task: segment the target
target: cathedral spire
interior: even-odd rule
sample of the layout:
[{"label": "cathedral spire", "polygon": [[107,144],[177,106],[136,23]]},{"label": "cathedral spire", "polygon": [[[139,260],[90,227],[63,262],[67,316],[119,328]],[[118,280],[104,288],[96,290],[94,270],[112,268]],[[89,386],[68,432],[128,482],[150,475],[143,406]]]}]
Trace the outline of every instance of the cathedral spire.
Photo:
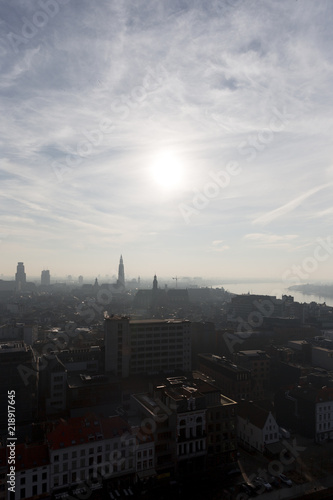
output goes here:
[{"label": "cathedral spire", "polygon": [[120,259],[118,271],[118,285],[125,287],[125,280],[124,267],[122,255],[121,254]]}]

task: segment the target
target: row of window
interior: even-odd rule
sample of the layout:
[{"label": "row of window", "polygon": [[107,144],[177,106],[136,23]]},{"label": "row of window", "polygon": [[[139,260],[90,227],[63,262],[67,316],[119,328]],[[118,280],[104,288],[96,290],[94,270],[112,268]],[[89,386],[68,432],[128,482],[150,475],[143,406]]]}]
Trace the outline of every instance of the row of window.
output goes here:
[{"label": "row of window", "polygon": [[33,485],[30,494],[29,490],[24,487],[20,489],[20,498],[25,498],[28,496],[30,497],[32,492],[32,496],[36,496],[40,494],[41,493],[47,493],[47,483],[42,483],[41,486],[38,492],[38,485]]},{"label": "row of window", "polygon": [[[33,474],[32,477],[32,482],[34,483],[38,483],[36,482],[40,481],[40,476],[39,479],[37,474]],[[25,477],[21,477],[20,482],[21,485],[25,485],[26,483],[26,479]],[[42,481],[47,479],[47,472],[43,472],[42,475]]]},{"label": "row of window", "polygon": [[149,468],[149,469],[153,467],[153,460],[151,459],[149,460],[145,460],[142,462],[138,462],[137,465],[137,469],[138,471],[145,470]]},{"label": "row of window", "polygon": [[61,461],[66,461],[72,459],[76,459],[78,456],[83,457],[86,455],[94,455],[96,452],[99,453],[103,452],[103,450],[107,452],[113,450],[117,450],[120,448],[136,448],[136,440],[132,438],[126,441],[124,440],[120,442],[118,441],[112,442],[112,448],[110,442],[104,446],[100,445],[97,447],[91,447],[87,450],[86,448],[81,449],[79,454],[79,451],[66,452],[62,454],[56,454],[52,457],[54,462],[59,462],[61,456]]}]

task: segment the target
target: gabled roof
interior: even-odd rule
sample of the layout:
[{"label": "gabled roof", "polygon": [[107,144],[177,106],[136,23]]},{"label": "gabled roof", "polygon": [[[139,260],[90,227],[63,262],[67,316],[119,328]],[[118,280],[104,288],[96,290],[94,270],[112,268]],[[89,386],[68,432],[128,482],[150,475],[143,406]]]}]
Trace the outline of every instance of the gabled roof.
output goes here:
[{"label": "gabled roof", "polygon": [[50,449],[54,450],[61,449],[68,447],[81,445],[85,443],[98,441],[98,440],[114,438],[128,432],[131,433],[131,429],[125,420],[118,416],[114,416],[109,418],[101,418],[94,415],[90,415],[85,417],[77,417],[66,420],[61,419],[57,426],[52,431],[47,434],[47,439]]},{"label": "gabled roof", "polygon": [[267,410],[256,405],[255,403],[246,401],[242,401],[238,403],[237,412],[238,416],[244,419],[244,420],[248,420],[251,424],[260,429],[263,429],[271,412]]},{"label": "gabled roof", "polygon": [[18,471],[22,470],[33,469],[39,467],[48,465],[50,463],[49,459],[49,455],[48,448],[46,444],[39,445],[35,445],[17,444],[15,451],[16,455],[15,464],[15,469]]}]

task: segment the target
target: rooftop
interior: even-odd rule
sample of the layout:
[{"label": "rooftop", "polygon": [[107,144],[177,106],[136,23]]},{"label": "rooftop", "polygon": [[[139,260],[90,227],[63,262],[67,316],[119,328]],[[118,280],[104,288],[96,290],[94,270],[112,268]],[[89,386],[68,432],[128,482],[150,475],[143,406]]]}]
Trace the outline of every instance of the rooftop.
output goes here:
[{"label": "rooftop", "polygon": [[49,464],[49,455],[48,448],[46,444],[40,445],[35,445],[17,444],[15,452],[16,456],[15,468],[17,471],[36,468],[37,467],[45,466]]},{"label": "rooftop", "polygon": [[100,440],[114,438],[128,432],[131,432],[130,427],[125,420],[118,416],[115,416],[107,418],[100,418],[95,415],[90,415],[85,417],[81,417],[71,418],[67,420],[61,419],[57,426],[52,431],[47,434],[47,440],[51,449],[54,450],[60,449]]}]

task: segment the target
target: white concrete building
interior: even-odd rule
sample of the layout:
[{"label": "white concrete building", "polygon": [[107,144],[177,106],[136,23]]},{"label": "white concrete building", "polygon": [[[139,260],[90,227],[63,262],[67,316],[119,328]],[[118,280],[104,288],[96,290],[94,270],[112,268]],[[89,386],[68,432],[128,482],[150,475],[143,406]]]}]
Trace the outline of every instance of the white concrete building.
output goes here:
[{"label": "white concrete building", "polygon": [[15,481],[15,495],[11,496],[7,486],[7,498],[15,498],[15,500],[20,500],[34,498],[42,498],[50,493],[50,468],[48,448],[47,445],[32,445],[18,444],[15,451],[16,455],[15,468],[16,468]]},{"label": "white concrete building", "polygon": [[60,422],[54,430],[49,433],[47,437],[50,453],[50,467],[51,479],[50,483],[51,491],[55,492],[70,485],[80,484],[85,481],[94,482],[116,477],[135,474],[135,453],[138,446],[129,426],[124,420],[117,416],[109,418],[97,418],[93,416],[89,418],[72,418],[67,421]]},{"label": "white concrete building", "polygon": [[242,401],[238,403],[237,428],[237,436],[240,443],[245,447],[254,449],[262,453],[264,452],[267,445],[278,442],[279,440],[279,427],[274,417],[271,412],[263,408],[252,402]]},{"label": "white concrete building", "polygon": [[320,442],[325,441],[329,439],[333,439],[333,400],[321,398],[316,404],[315,417],[315,427],[316,425],[315,434],[315,438],[316,442]]}]

